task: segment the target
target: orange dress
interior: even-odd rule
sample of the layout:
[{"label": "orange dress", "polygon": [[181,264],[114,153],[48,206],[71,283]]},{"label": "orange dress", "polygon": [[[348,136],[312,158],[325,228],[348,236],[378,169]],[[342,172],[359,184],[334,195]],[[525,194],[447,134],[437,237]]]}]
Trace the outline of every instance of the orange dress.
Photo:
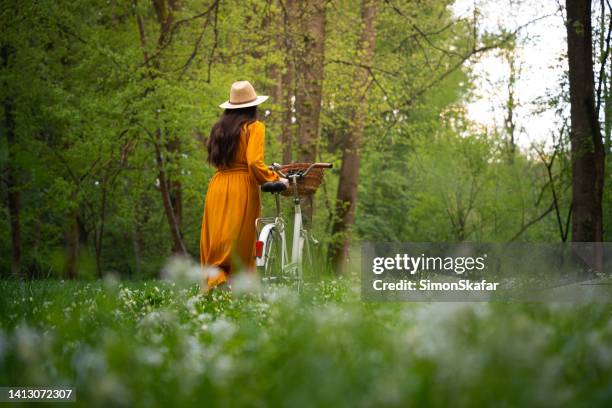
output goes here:
[{"label": "orange dress", "polygon": [[242,129],[233,165],[229,168],[217,169],[208,186],[202,223],[200,247],[201,264],[217,266],[222,271],[215,277],[208,277],[208,289],[228,280],[229,275],[238,268],[254,269],[255,264],[256,220],[260,215],[261,204],[259,186],[265,182],[278,180],[278,175],[269,169],[264,162],[264,149],[265,127],[261,121],[255,121]]}]

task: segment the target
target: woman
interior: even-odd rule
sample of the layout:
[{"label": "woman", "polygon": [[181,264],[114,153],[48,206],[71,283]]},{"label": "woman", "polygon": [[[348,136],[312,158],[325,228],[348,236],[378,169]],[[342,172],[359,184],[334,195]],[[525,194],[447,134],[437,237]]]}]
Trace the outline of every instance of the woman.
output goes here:
[{"label": "woman", "polygon": [[255,220],[260,216],[260,202],[259,185],[266,182],[279,180],[278,174],[268,169],[264,161],[264,146],[265,128],[262,122],[257,120],[257,106],[269,97],[257,95],[252,85],[247,81],[239,81],[232,84],[229,100],[219,106],[226,110],[212,128],[207,145],[209,163],[218,169],[209,184],[206,196],[200,241],[201,264],[215,266],[220,270],[216,276],[209,276],[205,286],[206,290],[217,286],[227,281],[230,274],[240,267],[253,270],[256,238]]}]

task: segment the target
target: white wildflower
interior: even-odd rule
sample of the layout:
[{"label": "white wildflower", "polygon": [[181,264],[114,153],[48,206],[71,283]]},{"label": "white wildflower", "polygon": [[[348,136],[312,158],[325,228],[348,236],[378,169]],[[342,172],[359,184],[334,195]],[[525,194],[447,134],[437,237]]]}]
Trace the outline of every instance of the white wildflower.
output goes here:
[{"label": "white wildflower", "polygon": [[204,268],[202,268],[200,264],[195,262],[191,258],[184,256],[173,256],[168,261],[162,270],[161,274],[163,279],[175,283],[179,285],[186,286],[200,282],[209,271]]},{"label": "white wildflower", "polygon": [[40,351],[41,341],[40,335],[26,324],[22,324],[16,328],[14,334],[14,339],[16,346],[18,355],[24,362],[32,362],[36,360]]},{"label": "white wildflower", "polygon": [[98,378],[104,375],[107,370],[107,363],[105,357],[100,351],[92,349],[88,347],[82,347],[74,356],[72,360],[72,365],[76,371],[78,382],[87,383],[90,378]]},{"label": "white wildflower", "polygon": [[150,328],[154,328],[171,325],[175,321],[175,317],[172,313],[168,311],[159,310],[155,310],[146,314],[138,323],[138,327],[146,329]]},{"label": "white wildflower", "polygon": [[106,289],[111,290],[113,290],[117,288],[120,281],[120,278],[118,273],[114,272],[109,272],[104,275],[103,281],[103,285]]},{"label": "white wildflower", "polygon": [[233,358],[225,354],[218,354],[216,358],[213,363],[213,367],[211,372],[213,380],[218,383],[224,383],[233,370],[235,364]]},{"label": "white wildflower", "polygon": [[231,285],[233,293],[239,294],[252,293],[257,293],[261,291],[262,287],[260,281],[256,275],[252,273],[241,273],[233,277],[231,281]]},{"label": "white wildflower", "polygon": [[589,348],[597,357],[596,361],[604,370],[612,368],[612,346],[609,341],[604,335],[603,331],[592,331],[587,334],[586,338]]},{"label": "white wildflower", "polygon": [[94,400],[107,402],[106,404],[102,403],[101,405],[117,406],[128,406],[130,405],[129,401],[130,397],[127,389],[123,382],[118,379],[116,375],[108,373],[97,381],[95,382],[95,386],[93,390],[94,394]]},{"label": "white wildflower", "polygon": [[186,303],[186,307],[189,312],[194,315],[198,314],[197,307],[196,308],[198,301],[199,303],[199,297],[197,296],[193,296],[188,299]]},{"label": "white wildflower", "polygon": [[233,336],[237,330],[235,325],[227,320],[223,319],[224,318],[219,318],[210,325],[210,331],[213,337],[218,340],[222,342],[229,340]]}]

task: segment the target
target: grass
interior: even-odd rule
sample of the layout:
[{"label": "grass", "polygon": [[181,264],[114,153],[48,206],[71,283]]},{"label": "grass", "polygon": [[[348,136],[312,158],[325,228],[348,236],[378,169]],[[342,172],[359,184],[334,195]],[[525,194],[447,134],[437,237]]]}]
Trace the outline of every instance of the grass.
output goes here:
[{"label": "grass", "polygon": [[608,304],[386,303],[362,303],[357,282],[346,279],[320,281],[299,295],[285,287],[228,294],[201,295],[195,285],[157,281],[126,283],[110,280],[94,282],[38,281],[32,282],[0,281],[0,385],[15,386],[71,385],[77,388],[77,406],[351,406],[608,406],[612,400],[612,306]]}]

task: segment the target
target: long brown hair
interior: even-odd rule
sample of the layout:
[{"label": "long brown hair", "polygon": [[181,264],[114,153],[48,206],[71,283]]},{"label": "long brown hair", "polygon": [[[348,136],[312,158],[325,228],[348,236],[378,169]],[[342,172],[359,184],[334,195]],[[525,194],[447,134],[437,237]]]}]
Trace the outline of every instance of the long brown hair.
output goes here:
[{"label": "long brown hair", "polygon": [[257,106],[235,109],[226,109],[218,120],[213,126],[207,144],[208,158],[208,162],[216,167],[229,167],[233,163],[238,145],[241,131],[244,125],[248,125],[257,120]]}]

